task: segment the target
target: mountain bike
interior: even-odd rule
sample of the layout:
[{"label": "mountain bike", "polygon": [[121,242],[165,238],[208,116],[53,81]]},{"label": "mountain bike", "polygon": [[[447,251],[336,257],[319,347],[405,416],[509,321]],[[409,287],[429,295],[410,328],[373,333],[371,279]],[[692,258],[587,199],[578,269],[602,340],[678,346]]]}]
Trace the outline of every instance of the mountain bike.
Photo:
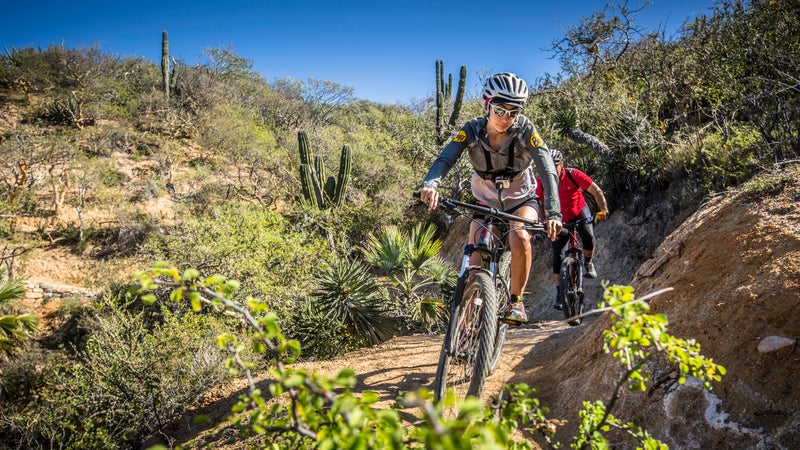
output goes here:
[{"label": "mountain bike", "polygon": [[576,227],[583,222],[592,223],[593,218],[589,217],[571,221],[563,225],[563,229],[569,233],[569,243],[561,262],[560,271],[561,301],[565,318],[572,327],[582,324],[582,317],[577,317],[584,312],[584,293],[583,289],[584,269],[584,258],[582,244]]},{"label": "mountain bike", "polygon": [[[434,395],[437,400],[443,399],[448,391],[452,389],[457,400],[452,412],[457,412],[458,401],[469,395],[479,396],[482,392],[486,377],[495,370],[499,362],[505,340],[508,323],[505,318],[510,298],[510,270],[511,254],[507,239],[511,231],[509,221],[520,222],[525,229],[534,234],[547,234],[544,224],[506,213],[494,208],[461,202],[446,197],[440,199],[441,208],[456,215],[466,215],[477,212],[483,215],[483,219],[475,219],[481,224],[474,244],[467,244],[464,248],[460,273],[450,308],[450,318],[440,354],[434,385]],[[470,265],[470,257],[476,252],[481,255],[480,265]]]}]

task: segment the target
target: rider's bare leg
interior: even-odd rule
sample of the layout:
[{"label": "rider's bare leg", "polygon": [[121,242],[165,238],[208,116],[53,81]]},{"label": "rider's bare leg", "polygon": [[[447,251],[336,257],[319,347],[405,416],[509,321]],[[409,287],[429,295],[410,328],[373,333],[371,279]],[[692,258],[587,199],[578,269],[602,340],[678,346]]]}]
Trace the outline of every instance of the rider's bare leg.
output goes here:
[{"label": "rider's bare leg", "polygon": [[[511,248],[512,256],[510,271],[511,272],[510,291],[512,295],[517,295],[521,297],[526,286],[531,266],[531,235],[525,230],[519,227],[523,224],[511,221],[510,225],[513,231],[509,234],[509,243]],[[537,210],[529,206],[523,206],[514,213],[518,216],[532,220],[538,220]]]},{"label": "rider's bare leg", "polygon": [[[477,221],[474,220],[470,222],[469,239],[469,244],[475,244],[479,232],[481,228],[481,224]],[[479,266],[481,263],[481,255],[477,252],[473,252],[469,260],[469,265],[474,266]]]}]

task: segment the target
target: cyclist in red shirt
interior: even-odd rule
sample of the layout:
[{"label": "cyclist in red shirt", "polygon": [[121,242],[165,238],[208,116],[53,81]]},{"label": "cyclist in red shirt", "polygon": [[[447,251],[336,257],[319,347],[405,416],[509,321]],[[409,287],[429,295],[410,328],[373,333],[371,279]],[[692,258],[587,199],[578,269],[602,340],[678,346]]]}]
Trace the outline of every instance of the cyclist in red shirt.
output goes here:
[{"label": "cyclist in red shirt", "polygon": [[[564,168],[562,153],[556,149],[550,150],[559,180],[559,197],[563,223],[566,225],[575,220],[591,217],[591,212],[583,194],[583,190],[588,191],[594,198],[599,209],[594,218],[594,223],[604,220],[608,213],[608,207],[604,194],[600,188],[588,175],[576,168]],[[591,279],[596,278],[597,274],[592,259],[595,247],[595,241],[592,222],[583,221],[576,226],[583,245],[585,277]],[[552,263],[555,285],[557,290],[554,308],[559,310],[563,308],[560,293],[560,268],[563,250],[569,240],[569,236],[559,236],[552,244]],[[537,187],[537,194],[541,199],[541,183]]]}]

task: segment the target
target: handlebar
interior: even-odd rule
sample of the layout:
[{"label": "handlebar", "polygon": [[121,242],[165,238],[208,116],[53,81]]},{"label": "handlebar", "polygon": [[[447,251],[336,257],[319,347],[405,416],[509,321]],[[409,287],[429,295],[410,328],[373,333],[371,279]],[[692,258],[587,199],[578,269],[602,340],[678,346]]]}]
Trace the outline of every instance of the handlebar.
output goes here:
[{"label": "handlebar", "polygon": [[[544,224],[538,221],[524,218],[504,212],[494,207],[483,206],[470,203],[461,202],[452,198],[444,197],[440,197],[440,206],[445,209],[452,212],[458,213],[457,208],[462,208],[481,213],[508,221],[513,221],[520,222],[526,225],[526,229],[533,232],[546,234],[546,229]],[[413,195],[415,198],[420,199],[420,192],[414,192]]]}]

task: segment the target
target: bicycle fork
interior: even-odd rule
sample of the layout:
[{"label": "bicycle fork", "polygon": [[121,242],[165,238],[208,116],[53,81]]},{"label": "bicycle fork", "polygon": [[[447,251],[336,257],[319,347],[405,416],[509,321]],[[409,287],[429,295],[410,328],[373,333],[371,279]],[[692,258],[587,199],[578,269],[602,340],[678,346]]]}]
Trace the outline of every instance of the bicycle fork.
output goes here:
[{"label": "bicycle fork", "polygon": [[582,280],[583,282],[583,256],[580,249],[572,248],[567,252],[566,257],[572,257],[575,261],[575,273],[569,275],[575,278],[574,289],[571,289],[574,285],[567,286],[562,286],[562,289],[566,289],[566,294],[578,295],[583,293]]}]

